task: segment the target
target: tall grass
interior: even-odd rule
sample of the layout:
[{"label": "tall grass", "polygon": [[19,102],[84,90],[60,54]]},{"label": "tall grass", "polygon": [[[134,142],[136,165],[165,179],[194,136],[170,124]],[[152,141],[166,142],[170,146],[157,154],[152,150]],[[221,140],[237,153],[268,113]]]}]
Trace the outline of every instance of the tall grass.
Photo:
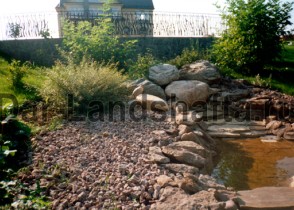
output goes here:
[{"label": "tall grass", "polygon": [[41,95],[46,102],[57,109],[64,110],[67,104],[68,96],[72,96],[75,102],[74,104],[77,109],[82,112],[85,112],[92,101],[99,101],[103,103],[122,101],[126,100],[129,93],[125,85],[128,78],[116,69],[116,67],[112,65],[104,65],[96,62],[83,59],[80,64],[76,64],[72,61],[70,61],[66,64],[59,62],[50,70],[47,73],[47,79],[40,90]]}]

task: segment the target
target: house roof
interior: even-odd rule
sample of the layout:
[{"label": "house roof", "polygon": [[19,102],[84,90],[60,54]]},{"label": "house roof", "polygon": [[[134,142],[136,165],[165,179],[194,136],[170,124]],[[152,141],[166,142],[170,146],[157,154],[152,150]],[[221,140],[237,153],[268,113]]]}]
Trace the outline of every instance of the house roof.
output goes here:
[{"label": "house roof", "polygon": [[153,11],[154,7],[153,0],[121,0],[122,5],[123,3],[123,8],[138,9],[152,9]]}]

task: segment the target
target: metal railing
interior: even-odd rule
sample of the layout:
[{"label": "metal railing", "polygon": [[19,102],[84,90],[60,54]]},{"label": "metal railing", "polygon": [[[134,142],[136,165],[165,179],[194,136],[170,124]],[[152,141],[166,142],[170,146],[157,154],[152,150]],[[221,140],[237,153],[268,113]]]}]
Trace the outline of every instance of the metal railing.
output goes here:
[{"label": "metal railing", "polygon": [[[220,36],[224,28],[224,24],[222,24],[221,16],[214,14],[200,14],[153,12],[123,12],[121,13],[113,13],[110,15],[115,27],[116,34],[120,36],[132,36],[136,37],[140,36],[157,37],[197,37]],[[72,12],[46,13],[38,14],[25,14],[0,17],[0,39],[12,39],[23,38],[21,39],[52,37],[57,38],[62,36],[62,18],[76,22],[81,21],[91,21],[94,25],[96,19],[106,17],[102,14],[97,12],[82,12],[74,11]]]},{"label": "metal railing", "polygon": [[48,37],[59,38],[58,19],[57,13],[53,12],[48,13],[34,13],[26,14],[28,13],[21,14],[17,14],[2,16],[0,16],[0,40],[23,39],[28,39],[41,38]]}]

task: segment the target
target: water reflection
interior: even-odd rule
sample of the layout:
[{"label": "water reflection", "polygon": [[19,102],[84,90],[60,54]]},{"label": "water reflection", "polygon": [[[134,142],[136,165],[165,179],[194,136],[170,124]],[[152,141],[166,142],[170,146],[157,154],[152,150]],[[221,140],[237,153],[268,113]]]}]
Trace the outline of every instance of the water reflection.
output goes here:
[{"label": "water reflection", "polygon": [[243,190],[252,189],[265,186],[287,186],[287,180],[294,175],[294,142],[290,142],[286,141],[274,143],[264,143],[259,140],[261,139],[249,139],[247,140],[221,141],[219,145],[220,153],[216,160],[216,166],[213,172],[213,176],[220,182],[237,190]]}]

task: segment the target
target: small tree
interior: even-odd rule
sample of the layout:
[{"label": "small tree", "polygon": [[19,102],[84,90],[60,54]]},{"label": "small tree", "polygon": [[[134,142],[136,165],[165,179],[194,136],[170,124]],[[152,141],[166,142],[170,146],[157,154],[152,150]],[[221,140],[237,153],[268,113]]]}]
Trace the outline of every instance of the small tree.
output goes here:
[{"label": "small tree", "polygon": [[289,21],[293,3],[282,3],[278,0],[226,0],[226,6],[222,13],[222,17],[227,27],[221,38],[217,40],[213,47],[213,54],[217,65],[222,69],[240,71],[238,72],[255,74],[280,56],[282,49],[282,43],[281,36],[287,34],[286,26],[293,24]]},{"label": "small tree", "polygon": [[94,59],[95,61],[108,63],[111,62],[118,63],[119,68],[125,68],[128,66],[128,62],[133,56],[134,52],[136,48],[135,46],[136,40],[128,41],[120,41],[119,37],[115,33],[115,29],[110,12],[109,2],[104,4],[104,14],[93,22],[94,21],[81,21],[75,24],[75,23],[69,20],[64,22],[63,33],[63,44],[65,52],[69,52],[74,59],[77,63],[81,61],[85,55],[86,56]]},{"label": "small tree", "polygon": [[8,23],[8,29],[9,27],[8,34],[9,36],[16,39],[17,38],[21,37],[21,32],[22,28],[20,24],[18,23]]}]

